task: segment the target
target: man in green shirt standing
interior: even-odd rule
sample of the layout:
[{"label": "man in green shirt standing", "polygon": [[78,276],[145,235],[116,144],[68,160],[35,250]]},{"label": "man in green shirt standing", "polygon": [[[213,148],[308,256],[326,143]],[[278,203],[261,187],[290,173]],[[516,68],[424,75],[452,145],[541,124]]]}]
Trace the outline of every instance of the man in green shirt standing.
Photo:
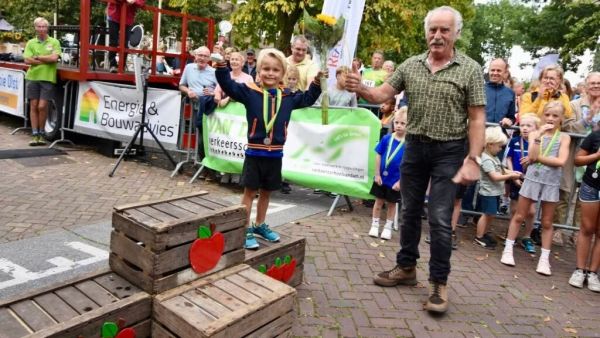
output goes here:
[{"label": "man in green shirt standing", "polygon": [[27,96],[30,102],[30,119],[33,137],[30,146],[45,145],[44,135],[48,106],[48,101],[54,99],[54,94],[57,75],[57,62],[61,51],[60,44],[58,40],[48,36],[48,21],[41,17],[34,19],[34,26],[36,31],[37,37],[28,41],[25,48],[24,57],[24,62],[30,66],[25,77],[27,84],[26,88]]},{"label": "man in green shirt standing", "polygon": [[[393,269],[379,273],[374,279],[374,283],[381,286],[412,285],[417,284],[416,269],[419,252],[418,247],[421,235],[421,214],[428,185],[431,181],[428,207],[431,243],[430,248],[429,273],[430,294],[424,309],[436,313],[444,313],[448,308],[448,295],[447,280],[450,272],[451,242],[451,218],[457,183],[468,184],[476,181],[480,178],[479,157],[484,147],[485,109],[486,100],[483,73],[480,65],[454,48],[455,42],[459,38],[462,26],[462,15],[452,7],[442,6],[429,11],[424,21],[428,52],[406,59],[380,87],[366,86],[357,72],[348,74],[345,87],[374,103],[381,103],[404,91],[408,98],[408,121],[404,156],[401,165],[401,190],[404,207],[401,235],[401,248],[396,257],[396,265]],[[468,156],[466,151],[468,139]]]}]

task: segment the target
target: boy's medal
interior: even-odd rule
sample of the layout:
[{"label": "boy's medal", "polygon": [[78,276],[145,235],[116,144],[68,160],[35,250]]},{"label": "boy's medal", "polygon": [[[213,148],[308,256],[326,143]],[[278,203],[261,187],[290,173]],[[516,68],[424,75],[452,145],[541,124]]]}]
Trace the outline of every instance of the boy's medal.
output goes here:
[{"label": "boy's medal", "polygon": [[268,117],[268,99],[270,95],[267,90],[263,90],[263,119],[265,127],[265,132],[267,136],[263,141],[263,144],[270,145],[272,141],[269,135],[273,127],[279,112],[282,100],[282,91],[279,89],[277,89],[277,103],[275,113],[271,115],[271,120],[267,123]]},{"label": "boy's medal", "polygon": [[403,139],[399,144],[394,150],[395,151],[391,152],[391,149],[394,138],[391,136],[388,144],[388,148],[386,152],[385,166],[384,167],[383,176],[388,176],[389,173],[388,173],[387,169],[392,160],[402,147],[404,143]]}]

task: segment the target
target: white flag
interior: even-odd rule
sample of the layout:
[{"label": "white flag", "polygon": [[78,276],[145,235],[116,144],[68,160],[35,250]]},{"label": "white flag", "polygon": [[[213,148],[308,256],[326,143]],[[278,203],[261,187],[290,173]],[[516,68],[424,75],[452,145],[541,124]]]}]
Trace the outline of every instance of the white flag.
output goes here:
[{"label": "white flag", "polygon": [[329,71],[329,77],[328,81],[331,85],[336,82],[335,73],[337,67],[343,65],[351,67],[356,48],[358,34],[365,4],[365,0],[325,0],[322,9],[322,13],[338,18],[344,15],[345,21],[344,35],[341,40],[329,51],[327,63]]}]

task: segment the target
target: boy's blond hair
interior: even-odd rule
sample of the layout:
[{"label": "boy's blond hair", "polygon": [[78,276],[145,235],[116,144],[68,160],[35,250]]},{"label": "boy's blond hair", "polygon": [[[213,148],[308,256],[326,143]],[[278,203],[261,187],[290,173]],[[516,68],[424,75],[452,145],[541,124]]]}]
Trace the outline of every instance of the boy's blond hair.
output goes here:
[{"label": "boy's blond hair", "polygon": [[524,113],[520,118],[520,120],[521,122],[525,120],[532,120],[537,128],[539,128],[541,124],[541,120],[538,116],[537,114],[531,113]]},{"label": "boy's blond hair", "polygon": [[407,119],[408,106],[404,106],[400,108],[395,110],[394,113],[394,119],[403,119],[401,118]]},{"label": "boy's blond hair", "polygon": [[283,74],[285,75],[287,71],[287,67],[288,67],[285,55],[280,51],[278,49],[272,48],[265,48],[267,49],[262,49],[259,53],[257,60],[257,72],[260,72],[264,58],[268,56],[276,59],[280,62],[282,66]]},{"label": "boy's blond hair", "polygon": [[493,126],[495,127],[490,127],[486,128],[485,133],[485,141],[486,145],[489,144],[494,144],[499,143],[506,144],[507,142],[507,137],[499,126]]},{"label": "boy's blond hair", "polygon": [[565,111],[565,107],[563,105],[561,101],[555,100],[557,101],[551,101],[546,104],[543,109],[543,113],[544,113],[549,110],[555,108],[559,109],[563,118],[564,118]]}]

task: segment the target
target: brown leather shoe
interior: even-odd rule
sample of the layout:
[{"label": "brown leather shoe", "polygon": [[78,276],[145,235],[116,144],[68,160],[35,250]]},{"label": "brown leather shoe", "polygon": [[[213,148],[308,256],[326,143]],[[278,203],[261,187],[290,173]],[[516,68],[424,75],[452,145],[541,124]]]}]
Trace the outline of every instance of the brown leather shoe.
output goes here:
[{"label": "brown leather shoe", "polygon": [[391,270],[382,272],[377,275],[373,280],[374,283],[380,286],[389,287],[400,285],[417,285],[416,272],[416,267],[401,267],[397,265]]},{"label": "brown leather shoe", "polygon": [[447,285],[442,284],[434,282],[430,282],[430,295],[426,304],[425,309],[430,312],[442,314],[446,312],[448,308],[448,300]]}]

